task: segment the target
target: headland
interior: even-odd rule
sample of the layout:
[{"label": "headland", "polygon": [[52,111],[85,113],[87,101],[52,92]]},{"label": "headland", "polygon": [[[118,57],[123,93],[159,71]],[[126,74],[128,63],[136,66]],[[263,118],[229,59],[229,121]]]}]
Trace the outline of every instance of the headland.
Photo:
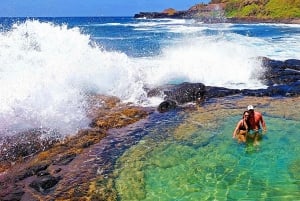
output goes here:
[{"label": "headland", "polygon": [[278,2],[275,0],[264,1],[260,0],[251,0],[247,1],[241,0],[236,1],[230,0],[213,0],[207,4],[200,3],[193,6],[186,10],[178,11],[172,8],[168,8],[160,12],[141,12],[133,16],[136,18],[142,18],[153,19],[162,18],[185,19],[195,19],[195,20],[207,23],[218,23],[222,22],[227,23],[281,23],[300,24],[300,9],[299,2],[297,5],[297,2],[285,1]]}]

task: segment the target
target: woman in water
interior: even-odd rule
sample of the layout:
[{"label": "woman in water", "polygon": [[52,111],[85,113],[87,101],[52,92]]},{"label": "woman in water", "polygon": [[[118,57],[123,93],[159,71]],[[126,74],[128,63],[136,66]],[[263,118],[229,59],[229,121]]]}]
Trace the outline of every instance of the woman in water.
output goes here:
[{"label": "woman in water", "polygon": [[236,127],[233,133],[232,138],[237,138],[239,143],[242,142],[244,142],[245,144],[249,128],[248,126],[249,116],[249,111],[244,111],[243,116],[243,118],[238,122]]}]

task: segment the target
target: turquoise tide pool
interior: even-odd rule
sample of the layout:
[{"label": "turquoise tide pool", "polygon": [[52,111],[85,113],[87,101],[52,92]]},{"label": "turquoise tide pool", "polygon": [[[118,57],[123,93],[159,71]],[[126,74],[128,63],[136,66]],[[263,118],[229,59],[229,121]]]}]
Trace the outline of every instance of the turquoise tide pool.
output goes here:
[{"label": "turquoise tide pool", "polygon": [[213,132],[208,124],[208,131],[199,125],[197,130],[182,128],[186,130],[186,134],[189,138],[180,139],[175,136],[179,126],[172,129],[166,129],[169,134],[167,138],[158,143],[154,137],[161,134],[151,130],[149,135],[137,145],[128,150],[118,161],[115,172],[117,176],[116,187],[121,200],[232,200],[300,200],[300,160],[298,143],[300,139],[300,124],[298,120],[291,120],[267,116],[265,117],[268,127],[267,133],[256,147],[250,142],[246,144],[239,144],[231,138],[234,127],[240,116],[225,119]]}]

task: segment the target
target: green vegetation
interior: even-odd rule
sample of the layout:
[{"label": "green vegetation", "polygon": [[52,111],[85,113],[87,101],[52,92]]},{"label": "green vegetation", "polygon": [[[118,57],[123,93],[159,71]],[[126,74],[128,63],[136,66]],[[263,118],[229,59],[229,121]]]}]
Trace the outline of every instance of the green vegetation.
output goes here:
[{"label": "green vegetation", "polygon": [[213,0],[212,3],[226,3],[225,9],[227,17],[234,17],[243,18],[252,17],[262,19],[287,19],[300,18],[300,0]]}]

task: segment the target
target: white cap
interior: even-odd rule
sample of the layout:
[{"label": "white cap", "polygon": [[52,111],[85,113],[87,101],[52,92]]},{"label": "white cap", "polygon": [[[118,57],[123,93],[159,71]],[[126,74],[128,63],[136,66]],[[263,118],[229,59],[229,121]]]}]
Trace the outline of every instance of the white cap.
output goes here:
[{"label": "white cap", "polygon": [[254,107],[252,105],[248,105],[247,109],[250,110],[254,110]]}]

